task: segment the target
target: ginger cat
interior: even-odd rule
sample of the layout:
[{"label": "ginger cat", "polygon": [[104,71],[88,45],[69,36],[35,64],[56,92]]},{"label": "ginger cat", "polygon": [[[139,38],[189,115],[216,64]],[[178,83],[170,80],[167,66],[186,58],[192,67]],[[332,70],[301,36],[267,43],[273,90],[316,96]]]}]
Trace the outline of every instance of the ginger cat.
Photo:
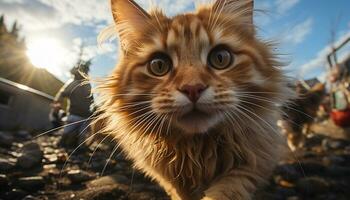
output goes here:
[{"label": "ginger cat", "polygon": [[148,12],[144,10],[132,0],[111,0],[111,6],[120,42],[120,52],[119,63],[114,71],[100,86],[99,96],[102,101],[101,111],[105,126],[103,130],[114,137],[128,157],[134,161],[135,167],[154,179],[162,186],[173,200],[208,200],[251,199],[257,186],[262,185],[283,154],[284,140],[277,131],[276,122],[281,116],[277,105],[286,100],[289,95],[286,78],[282,73],[281,66],[272,52],[272,44],[257,39],[253,22],[253,0],[219,0],[209,5],[204,5],[192,13],[181,14],[173,17],[168,17],[158,9]]}]

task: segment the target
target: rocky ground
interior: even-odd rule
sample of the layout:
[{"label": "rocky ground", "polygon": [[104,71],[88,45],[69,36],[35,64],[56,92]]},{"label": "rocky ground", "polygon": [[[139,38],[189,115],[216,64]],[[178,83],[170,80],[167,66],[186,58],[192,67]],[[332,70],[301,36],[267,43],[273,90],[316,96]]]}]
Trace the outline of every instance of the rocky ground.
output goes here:
[{"label": "rocky ground", "polygon": [[[58,146],[59,135],[47,135],[37,138],[33,137],[30,133],[25,131],[11,132],[0,132],[0,199],[9,200],[24,199],[28,200],[41,199],[105,200],[109,199],[118,200],[169,199],[159,186],[131,168],[130,162],[125,159],[123,155],[117,152],[109,161],[109,156],[114,144],[106,141],[97,147],[97,142],[73,152],[73,149],[65,149]],[[308,199],[331,200],[343,200],[350,199],[350,141],[342,139],[335,139],[327,136],[310,134],[303,148],[291,154],[289,158],[277,167],[268,186],[257,192],[255,200],[297,200]]]}]

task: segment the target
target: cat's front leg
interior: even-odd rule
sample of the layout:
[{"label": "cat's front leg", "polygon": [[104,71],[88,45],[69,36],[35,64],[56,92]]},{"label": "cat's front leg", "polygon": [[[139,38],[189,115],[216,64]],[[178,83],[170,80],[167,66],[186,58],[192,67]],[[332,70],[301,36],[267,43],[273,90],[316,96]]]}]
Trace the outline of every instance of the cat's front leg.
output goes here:
[{"label": "cat's front leg", "polygon": [[256,188],[256,184],[257,184],[259,179],[262,178],[257,175],[252,173],[244,170],[237,170],[237,169],[227,174],[216,181],[205,191],[205,195],[201,200],[248,200],[252,199],[252,195],[253,195]]}]

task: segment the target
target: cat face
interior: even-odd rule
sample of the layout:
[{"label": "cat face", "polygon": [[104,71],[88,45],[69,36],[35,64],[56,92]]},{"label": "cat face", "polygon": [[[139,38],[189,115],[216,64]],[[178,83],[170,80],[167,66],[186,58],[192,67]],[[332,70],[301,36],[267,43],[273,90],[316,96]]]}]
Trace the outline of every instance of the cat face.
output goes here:
[{"label": "cat face", "polygon": [[281,89],[280,84],[282,76],[271,53],[268,45],[256,39],[252,19],[253,4],[251,0],[219,0],[211,6],[202,7],[195,13],[182,14],[171,18],[158,11],[148,13],[141,8],[133,1],[112,0],[112,6],[121,45],[121,55],[119,64],[114,73],[118,80],[115,85],[111,96],[118,97],[113,99],[123,112],[136,123],[148,130],[156,130],[149,127],[155,126],[181,129],[184,134],[190,134],[205,133],[221,124],[247,123],[256,116],[263,116],[267,111],[268,107],[276,103],[272,100],[280,95]]}]

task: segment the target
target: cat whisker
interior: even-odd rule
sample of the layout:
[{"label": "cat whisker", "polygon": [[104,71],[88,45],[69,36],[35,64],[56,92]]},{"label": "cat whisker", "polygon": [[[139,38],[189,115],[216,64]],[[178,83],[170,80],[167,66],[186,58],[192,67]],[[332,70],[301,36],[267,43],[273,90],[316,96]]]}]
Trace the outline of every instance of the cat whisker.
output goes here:
[{"label": "cat whisker", "polygon": [[[91,162],[92,157],[96,151],[99,145],[107,138],[108,138],[109,134],[99,143],[99,144],[95,149],[92,155],[90,156],[89,163]],[[113,150],[114,153],[112,153],[110,157],[107,161],[102,171],[102,175],[103,174],[111,158],[112,157],[116,150]],[[146,116],[150,113],[148,112],[145,113],[133,119],[134,120],[138,118],[142,118],[139,120],[142,120],[144,116]],[[122,126],[128,125],[132,123],[133,123],[131,119],[130,121],[126,121],[128,122],[121,125]],[[130,115],[131,115],[135,113],[131,113]],[[126,115],[125,117],[127,117]]]},{"label": "cat whisker", "polygon": [[154,114],[148,121],[150,122],[146,123],[145,122],[146,126],[145,125],[144,129],[142,125],[141,129],[143,133],[143,134],[147,134],[149,129],[153,126],[153,122],[154,124],[156,120],[157,121],[159,117],[157,116],[159,115]]},{"label": "cat whisker", "polygon": [[81,123],[85,122],[92,119],[95,119],[99,116],[94,116],[96,117],[93,117],[86,119],[81,120],[67,124],[60,126],[56,128],[51,129],[40,134],[34,137],[33,139],[36,139],[47,134],[61,129],[67,127]]},{"label": "cat whisker", "polygon": [[[239,128],[240,129],[241,128],[239,124],[235,118],[229,113],[231,112],[225,111],[223,112],[226,116],[232,123],[237,125]],[[242,132],[239,133],[243,133],[243,129]]]},{"label": "cat whisker", "polygon": [[[275,104],[276,103],[266,98],[258,96],[252,95],[239,95],[242,97],[250,98],[262,101],[271,103]],[[287,108],[293,110],[302,114],[311,119],[313,119],[315,118],[311,116],[304,112],[294,108],[290,107],[287,105],[285,105]]]},{"label": "cat whisker", "polygon": [[[132,104],[128,105],[118,106],[118,107],[116,111],[117,112],[119,112],[129,110],[135,109],[135,107],[139,107],[146,104],[146,105],[150,103],[149,102],[145,102],[145,103]],[[149,105],[144,108],[149,108],[153,106]]]},{"label": "cat whisker", "polygon": [[[244,131],[240,124],[243,123],[240,120],[239,116],[238,115],[237,116],[235,112],[231,112],[225,111],[234,124],[236,124],[238,128],[237,131],[240,136],[240,138],[246,142],[247,142],[247,137],[245,137]],[[238,145],[235,145],[235,147],[238,151],[239,152],[242,154],[243,153],[241,149]],[[233,108],[234,110],[238,108]],[[242,156],[239,157],[242,159]],[[240,155],[239,153],[238,155]],[[235,116],[232,116],[233,115]]]},{"label": "cat whisker", "polygon": [[[253,105],[268,111],[273,112],[275,111],[271,109],[264,106],[262,106],[258,104],[248,101],[247,101],[240,99],[240,101],[245,103]],[[297,127],[302,127],[302,126],[296,123],[291,120],[286,120],[290,122],[290,123],[294,123],[292,124],[299,126]],[[280,109],[279,110],[282,114],[287,116],[287,113]]]},{"label": "cat whisker", "polygon": [[[146,117],[141,118],[141,121],[139,120],[136,122],[135,123],[131,128],[131,130],[126,134],[129,134],[133,132],[139,125],[143,123],[143,121],[144,121],[150,117],[148,116],[152,116],[153,112],[149,111],[151,112],[143,113],[147,115],[143,115]],[[107,160],[105,165],[104,166],[102,172],[101,170],[101,175],[102,177],[104,173],[108,165],[108,164],[119,147],[121,143],[122,142],[118,141],[118,145],[116,145],[112,151],[112,152]]]},{"label": "cat whisker", "polygon": [[106,134],[106,135],[98,144],[94,149],[91,156],[90,157],[88,161],[88,164],[89,166],[95,153],[97,151],[101,144],[103,144],[103,143],[110,135],[111,134]]},{"label": "cat whisker", "polygon": [[92,138],[98,134],[100,133],[98,132],[97,132],[93,134],[86,139],[77,146],[69,155],[67,159],[64,163],[61,170],[60,175],[60,179],[62,176],[62,174],[64,169],[68,163],[68,162],[73,154],[83,145],[84,145],[84,143],[88,141]]},{"label": "cat whisker", "polygon": [[101,177],[102,177],[104,173],[107,168],[107,167],[113,156],[118,149],[121,143],[119,143],[113,148],[112,152],[108,158],[101,172],[100,178]]},{"label": "cat whisker", "polygon": [[248,109],[243,106],[237,105],[242,109],[250,113],[260,120],[270,128],[278,135],[280,135],[280,132],[275,129],[277,128],[272,127],[272,125],[265,120],[263,119],[258,115]]},{"label": "cat whisker", "polygon": [[265,128],[261,127],[262,126],[255,121],[257,120],[254,120],[251,116],[246,114],[246,113],[241,110],[241,106],[237,106],[235,110],[236,111],[249,120],[255,125],[262,130],[265,130]]},{"label": "cat whisker", "polygon": [[173,117],[174,117],[174,115],[173,113],[170,117],[170,119],[168,123],[166,134],[166,136],[167,136],[172,134],[169,134],[170,125],[171,125]]},{"label": "cat whisker", "polygon": [[[131,116],[135,114],[146,110],[152,108],[152,106],[148,106],[141,108],[136,110],[136,111],[133,112],[128,114],[127,116]],[[122,110],[117,110],[120,111],[124,111]]]},{"label": "cat whisker", "polygon": [[120,93],[116,94],[111,96],[150,96],[158,94],[156,93]]},{"label": "cat whisker", "polygon": [[[263,93],[252,94],[246,93],[242,93],[238,92],[234,94],[235,96],[248,97],[253,98],[259,100],[263,100],[272,104],[276,104],[279,103],[284,102],[283,100],[277,97],[267,97],[263,96],[262,97]],[[267,92],[266,94],[268,94]]]},{"label": "cat whisker", "polygon": [[[163,120],[165,116],[166,115],[156,115],[158,116],[157,120],[154,124],[152,129],[151,132],[150,130],[151,134],[156,134],[154,135],[158,136],[157,133],[158,133],[158,129],[159,129]],[[155,129],[157,126],[159,127],[155,130]],[[157,132],[154,132],[152,131],[156,131]]]},{"label": "cat whisker", "polygon": [[220,4],[221,6],[221,8],[219,8],[219,13],[216,13],[215,11],[216,19],[214,21],[213,25],[211,26],[215,27],[217,23],[219,18],[220,18],[221,14],[224,9],[225,5],[227,1],[228,0],[224,0],[224,2]]},{"label": "cat whisker", "polygon": [[163,126],[166,119],[167,119],[167,115],[165,114],[162,115],[162,120],[160,125],[157,130],[156,135],[158,135],[158,137],[160,137],[162,133],[160,132],[163,130]]}]

